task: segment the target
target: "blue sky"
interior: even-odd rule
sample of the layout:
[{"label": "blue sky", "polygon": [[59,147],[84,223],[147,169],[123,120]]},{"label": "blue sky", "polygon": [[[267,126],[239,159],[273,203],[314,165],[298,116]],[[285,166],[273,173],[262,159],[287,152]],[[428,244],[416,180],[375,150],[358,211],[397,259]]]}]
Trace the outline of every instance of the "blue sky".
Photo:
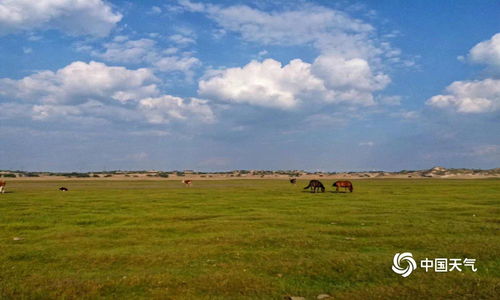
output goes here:
[{"label": "blue sky", "polygon": [[44,0],[35,2],[24,0],[0,0],[0,169],[67,171],[126,169],[186,169],[211,170],[252,169],[297,169],[335,171],[421,169],[439,165],[447,167],[488,168],[500,167],[500,2],[494,1],[188,1],[108,1]]}]

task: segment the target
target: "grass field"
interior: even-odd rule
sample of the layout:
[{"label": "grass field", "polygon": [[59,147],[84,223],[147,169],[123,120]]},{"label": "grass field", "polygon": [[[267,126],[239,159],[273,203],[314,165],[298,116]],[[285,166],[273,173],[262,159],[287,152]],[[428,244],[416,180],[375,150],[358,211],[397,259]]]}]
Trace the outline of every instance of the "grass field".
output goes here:
[{"label": "grass field", "polygon": [[[354,180],[354,193],[333,193],[329,180],[326,193],[312,194],[304,191],[305,181],[299,181],[295,187],[282,180],[195,181],[192,188],[185,188],[179,181],[9,181],[6,194],[0,196],[0,299],[86,298],[231,299],[281,299],[288,295],[316,299],[317,295],[327,293],[338,299],[400,298],[499,298],[500,291],[500,180],[383,180]],[[476,258],[477,273],[465,267],[463,272],[427,273],[419,267],[406,279],[391,270],[394,253],[410,251],[417,261],[424,258]],[[69,192],[56,191],[62,185],[70,188]]]}]

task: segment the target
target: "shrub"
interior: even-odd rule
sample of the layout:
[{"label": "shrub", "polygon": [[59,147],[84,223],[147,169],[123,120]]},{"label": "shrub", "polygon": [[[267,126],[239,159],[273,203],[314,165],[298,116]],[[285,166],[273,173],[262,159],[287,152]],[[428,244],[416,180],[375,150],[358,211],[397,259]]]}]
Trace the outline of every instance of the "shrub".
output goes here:
[{"label": "shrub", "polygon": [[29,177],[39,177],[39,174],[35,173],[24,173],[24,176]]}]

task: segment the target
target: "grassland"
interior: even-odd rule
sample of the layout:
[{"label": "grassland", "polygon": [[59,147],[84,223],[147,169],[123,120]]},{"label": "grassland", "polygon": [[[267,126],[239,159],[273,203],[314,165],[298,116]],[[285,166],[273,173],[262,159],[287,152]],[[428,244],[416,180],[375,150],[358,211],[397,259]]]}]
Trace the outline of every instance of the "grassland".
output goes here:
[{"label": "grassland", "polygon": [[[409,298],[497,298],[500,293],[500,180],[383,180],[356,180],[354,193],[332,193],[330,187],[326,193],[313,194],[304,192],[305,180],[294,186],[283,180],[196,181],[192,188],[186,188],[176,181],[10,181],[7,194],[0,195],[0,299],[91,298],[135,299],[139,298],[178,299],[281,299],[288,295],[316,299],[317,295],[327,293],[338,299]],[[435,273],[418,269],[405,279],[390,270],[395,252],[411,251],[416,259],[441,257],[454,258],[476,258],[477,273],[465,268],[463,272]],[[69,193],[56,191],[62,185],[69,187]]]}]

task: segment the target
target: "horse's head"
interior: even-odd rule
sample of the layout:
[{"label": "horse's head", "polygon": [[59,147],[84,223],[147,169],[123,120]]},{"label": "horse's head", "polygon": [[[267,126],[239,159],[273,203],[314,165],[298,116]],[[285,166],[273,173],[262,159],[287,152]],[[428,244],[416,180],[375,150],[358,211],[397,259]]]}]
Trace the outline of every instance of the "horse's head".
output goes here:
[{"label": "horse's head", "polygon": [[325,187],[321,187],[321,191],[324,192],[325,192]]}]

